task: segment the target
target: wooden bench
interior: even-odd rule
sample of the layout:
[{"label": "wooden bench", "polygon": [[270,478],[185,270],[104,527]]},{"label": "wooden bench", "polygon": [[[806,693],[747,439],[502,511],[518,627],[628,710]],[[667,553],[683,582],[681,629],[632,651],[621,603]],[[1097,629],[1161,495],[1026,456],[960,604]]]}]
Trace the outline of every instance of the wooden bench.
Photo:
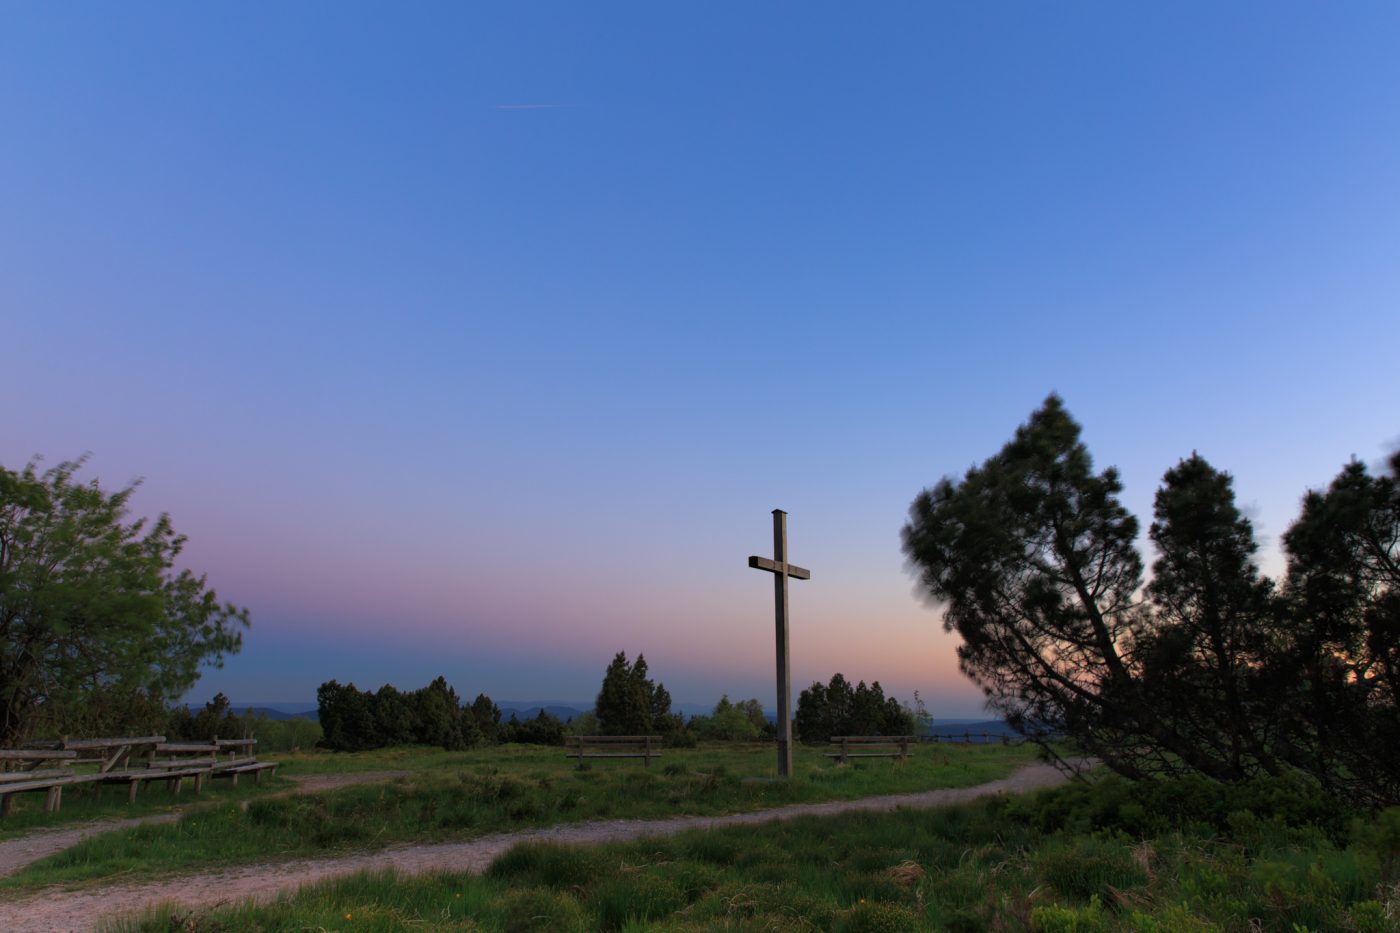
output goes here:
[{"label": "wooden bench", "polygon": [[174,795],[181,793],[185,778],[193,778],[196,793],[202,791],[205,780],[212,776],[212,771],[206,767],[158,767],[149,768],[137,768],[100,774],[96,776],[105,784],[126,783],[128,788],[128,803],[134,803],[141,785],[150,782],[163,781]]},{"label": "wooden bench", "polygon": [[[163,780],[174,795],[180,793],[186,778],[192,779],[197,794],[207,779],[227,773],[235,786],[241,774],[251,774],[260,786],[264,773],[275,775],[278,762],[259,762],[252,752],[256,739],[230,739],[195,742],[167,742],[165,736],[145,736],[128,738],[60,739],[33,743],[21,749],[0,749],[0,817],[10,815],[17,793],[46,791],[44,810],[48,813],[58,812],[64,787],[91,783],[95,796],[100,796],[103,785],[125,783],[128,787],[128,803],[134,803],[141,784]],[[69,768],[76,763],[94,770],[75,771]]]},{"label": "wooden bench", "polygon": [[227,755],[226,762],[231,763],[250,763],[257,760],[253,750],[256,745],[257,739],[247,738],[249,739],[217,739],[213,742],[218,748],[220,754]]},{"label": "wooden bench", "polygon": [[101,781],[105,775],[96,772],[85,774],[71,774],[61,777],[50,777],[25,781],[9,781],[0,783],[0,815],[7,816],[11,811],[14,794],[35,791],[46,791],[44,813],[56,813],[60,810],[62,791],[64,787]]},{"label": "wooden bench", "polygon": [[8,816],[12,812],[14,796],[19,793],[42,790],[46,791],[45,812],[56,812],[61,802],[61,788],[74,774],[68,767],[77,756],[77,752],[53,747],[46,748],[0,749],[0,817]]},{"label": "wooden bench", "polygon": [[580,769],[584,769],[586,760],[614,758],[642,758],[645,767],[649,767],[650,760],[661,757],[662,736],[570,736],[565,738],[566,748],[566,758],[578,759]]},{"label": "wooden bench", "polygon": [[902,761],[908,757],[910,744],[918,741],[917,736],[842,736],[830,738],[831,744],[839,746],[839,750],[825,753],[826,757],[838,759],[838,763],[844,763],[853,758],[888,757]]},{"label": "wooden bench", "polygon": [[137,737],[78,739],[59,739],[58,748],[76,753],[78,761],[99,761],[99,771],[106,772],[129,766],[132,757],[152,756],[156,747],[165,741],[165,736],[143,736]]},{"label": "wooden bench", "polygon": [[252,774],[256,785],[261,785],[264,774],[267,773],[274,778],[279,762],[258,762],[254,761],[230,765],[224,764],[215,769],[212,776],[216,777],[223,776],[230,776],[231,786],[237,786],[240,775],[245,774]]}]

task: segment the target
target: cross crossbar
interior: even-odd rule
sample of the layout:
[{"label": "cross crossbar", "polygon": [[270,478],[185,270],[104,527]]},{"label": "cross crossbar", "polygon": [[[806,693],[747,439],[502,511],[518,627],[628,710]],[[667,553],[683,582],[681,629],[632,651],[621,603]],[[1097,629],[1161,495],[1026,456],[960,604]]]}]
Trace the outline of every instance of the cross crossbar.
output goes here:
[{"label": "cross crossbar", "polygon": [[809,570],[784,561],[777,561],[759,556],[750,556],[748,560],[750,568],[760,569],[775,573],[784,573],[797,579],[810,579],[811,575]]}]

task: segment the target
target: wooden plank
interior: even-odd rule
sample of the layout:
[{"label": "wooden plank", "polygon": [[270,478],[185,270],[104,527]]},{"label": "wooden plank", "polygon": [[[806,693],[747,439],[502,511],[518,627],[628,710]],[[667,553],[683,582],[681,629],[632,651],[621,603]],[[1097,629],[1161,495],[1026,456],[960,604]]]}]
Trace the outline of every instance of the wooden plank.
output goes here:
[{"label": "wooden plank", "polygon": [[108,758],[104,760],[100,770],[104,772],[109,771],[119,764],[125,764],[132,750],[130,745],[122,745],[115,750]]},{"label": "wooden plank", "polygon": [[22,781],[73,776],[74,772],[64,769],[47,769],[43,770],[8,772],[0,772],[0,784],[17,782]]},{"label": "wooden plank", "polygon": [[222,748],[233,747],[247,747],[256,745],[258,740],[250,738],[248,739],[221,739],[215,740],[215,744]]},{"label": "wooden plank", "polygon": [[15,749],[0,749],[0,759],[16,761],[36,761],[70,759],[74,759],[78,756],[76,751],[61,750]]},{"label": "wooden plank", "polygon": [[220,763],[216,758],[188,758],[184,759],[148,760],[146,764],[147,769],[191,768],[198,767],[211,768]]},{"label": "wooden plank", "polygon": [[192,743],[160,743],[155,746],[155,752],[160,753],[197,753],[204,752],[217,754],[219,747],[217,743],[210,742],[202,743]]},{"label": "wooden plank", "polygon": [[43,790],[56,786],[67,786],[86,783],[103,779],[103,774],[88,774],[86,775],[70,775],[69,777],[0,784],[0,793],[5,795],[30,791]]},{"label": "wooden plank", "polygon": [[210,772],[209,768],[157,769],[135,768],[133,769],[94,774],[86,777],[90,780],[102,780],[108,782],[118,782],[136,780],[150,781],[161,780],[172,780],[176,778],[193,776],[197,774]]},{"label": "wooden plank", "polygon": [[63,748],[69,750],[83,750],[112,748],[124,745],[140,745],[157,744],[165,742],[165,736],[141,736],[143,737],[82,739],[76,740],[64,740]]}]

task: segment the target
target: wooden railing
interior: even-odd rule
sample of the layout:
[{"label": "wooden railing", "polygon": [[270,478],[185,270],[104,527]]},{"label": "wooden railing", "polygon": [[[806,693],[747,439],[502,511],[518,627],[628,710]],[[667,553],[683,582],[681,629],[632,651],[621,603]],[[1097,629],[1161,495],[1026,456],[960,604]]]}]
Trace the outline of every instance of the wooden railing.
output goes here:
[{"label": "wooden railing", "polygon": [[962,733],[936,734],[921,736],[920,741],[928,743],[959,744],[988,744],[1019,745],[1026,741],[1025,737],[1012,735],[1006,733],[970,732],[966,731]]}]

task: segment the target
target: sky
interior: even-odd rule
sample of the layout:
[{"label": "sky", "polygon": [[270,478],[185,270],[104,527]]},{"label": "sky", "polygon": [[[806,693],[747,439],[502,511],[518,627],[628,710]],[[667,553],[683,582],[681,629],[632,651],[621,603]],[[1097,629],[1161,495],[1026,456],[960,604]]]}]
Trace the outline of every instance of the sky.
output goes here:
[{"label": "sky", "polygon": [[114,489],[139,478],[138,513],[167,512],[189,542],[181,559],[252,616],[242,652],[202,678],[188,699],[301,704],[326,680],[416,688],[441,673],[462,695],[589,702],[614,652],[641,653],[678,702],[712,703],[722,693],[774,703],[772,577],[747,568],[748,554],[771,554],[771,509],[789,512],[790,557],[813,575],[791,585],[794,689],[839,672],[909,699],[917,689],[935,718],[979,716],[981,694],[956,670],[955,643],[905,567],[898,534],[918,490],[992,456],[1050,391],[1063,396],[1098,464],[1120,468],[1127,507],[1146,518],[1161,473],[1194,450],[1233,475],[1270,572],[1304,490],[1325,485],[1351,456],[1375,464],[1400,443],[1400,54],[1400,6],[1389,3],[926,3],[76,4],[0,6],[0,465],[90,457],[84,474]]}]

